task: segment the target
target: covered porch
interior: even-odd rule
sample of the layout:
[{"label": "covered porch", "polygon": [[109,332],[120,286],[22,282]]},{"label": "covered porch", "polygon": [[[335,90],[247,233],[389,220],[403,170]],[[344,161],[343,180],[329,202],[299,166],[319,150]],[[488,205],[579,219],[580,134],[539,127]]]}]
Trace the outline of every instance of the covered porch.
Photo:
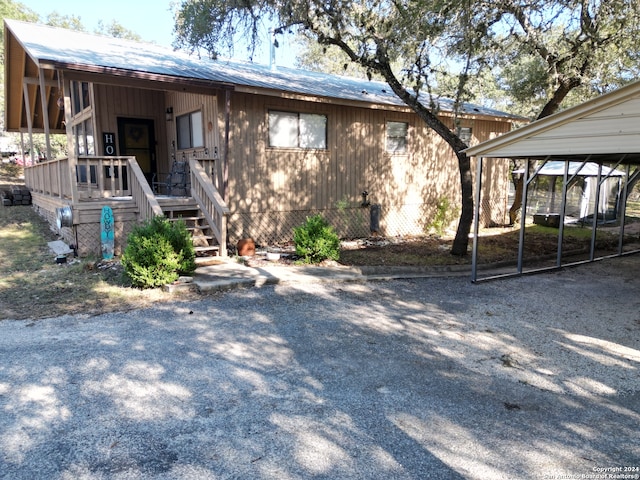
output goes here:
[{"label": "covered porch", "polygon": [[[126,69],[127,63],[149,62],[151,58],[123,58],[121,67],[102,67],[101,55],[109,55],[112,66],[118,54],[107,38],[96,37],[95,49],[84,58],[75,58],[61,50],[48,50],[45,42],[28,44],[19,40],[16,30],[28,38],[43,29],[18,22],[5,25],[5,73],[6,131],[20,133],[23,158],[28,154],[34,160],[25,166],[25,184],[31,190],[33,206],[81,256],[100,253],[100,213],[103,206],[109,205],[114,212],[116,253],[120,253],[133,226],[156,215],[183,219],[199,239],[201,250],[226,255],[228,209],[224,199],[227,182],[225,148],[221,143],[220,127],[224,128],[225,120],[218,115],[218,102],[224,100],[228,85],[172,75],[170,71],[151,74],[141,67]],[[183,189],[168,189],[166,183],[173,166],[178,163],[186,165]],[[66,140],[66,153],[56,155],[52,146],[55,134]],[[34,134],[44,134],[44,146],[35,160]],[[171,65],[167,58],[153,58],[153,52],[144,52],[159,64]],[[56,38],[64,45],[65,38]]]}]

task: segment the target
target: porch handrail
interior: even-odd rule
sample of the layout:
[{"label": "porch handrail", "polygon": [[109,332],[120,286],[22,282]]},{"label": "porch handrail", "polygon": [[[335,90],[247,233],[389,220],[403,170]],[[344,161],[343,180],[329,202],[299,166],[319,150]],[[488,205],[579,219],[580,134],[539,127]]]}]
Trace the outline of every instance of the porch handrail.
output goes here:
[{"label": "porch handrail", "polygon": [[129,178],[129,186],[132,197],[139,211],[139,218],[143,221],[148,220],[155,216],[162,216],[163,212],[161,207],[154,195],[149,185],[143,172],[134,157],[127,157],[129,168],[131,174]]},{"label": "porch handrail", "polygon": [[203,167],[198,161],[198,159],[190,159],[189,161],[191,180],[191,194],[198,204],[215,237],[219,245],[219,252],[220,256],[227,256],[226,246],[227,240],[227,216],[231,212],[215,187],[211,179]]},{"label": "porch handrail", "polygon": [[216,158],[202,158],[198,157],[196,159],[203,168],[206,175],[209,176],[215,188],[219,191],[220,189],[220,184],[219,180],[221,177],[219,170],[219,163]]}]

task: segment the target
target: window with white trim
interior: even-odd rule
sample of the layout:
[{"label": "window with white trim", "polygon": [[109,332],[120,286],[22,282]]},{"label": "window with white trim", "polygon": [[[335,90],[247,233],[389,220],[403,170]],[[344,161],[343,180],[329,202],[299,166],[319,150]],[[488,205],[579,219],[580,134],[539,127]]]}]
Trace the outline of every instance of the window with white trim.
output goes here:
[{"label": "window with white trim", "polygon": [[470,127],[458,127],[458,135],[461,141],[462,140],[466,145],[470,145],[470,144],[472,137],[472,128]]},{"label": "window with white trim", "polygon": [[408,122],[386,121],[386,151],[393,154],[406,153],[408,142]]},{"label": "window with white trim", "polygon": [[177,116],[176,120],[177,136],[177,146],[178,150],[183,150],[187,149],[204,147],[204,132],[202,111],[198,110],[184,115]]},{"label": "window with white trim", "polygon": [[269,134],[269,147],[312,149],[327,149],[327,115],[276,111],[272,110],[268,112]]}]

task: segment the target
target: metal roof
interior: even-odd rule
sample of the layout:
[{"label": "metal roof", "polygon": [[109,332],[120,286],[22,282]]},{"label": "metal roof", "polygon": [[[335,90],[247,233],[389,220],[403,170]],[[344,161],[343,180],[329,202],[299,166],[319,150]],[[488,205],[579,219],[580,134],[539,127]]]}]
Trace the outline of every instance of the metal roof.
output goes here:
[{"label": "metal roof", "polygon": [[588,158],[599,163],[623,158],[625,163],[640,162],[640,82],[637,81],[619,89],[574,107],[570,108],[464,150],[470,156],[490,158],[543,158],[547,157],[562,160],[571,160]]},{"label": "metal roof", "polygon": [[[263,89],[350,101],[406,107],[386,83],[281,67],[272,68],[266,65],[225,59],[214,60],[201,58],[154,44],[144,43],[13,20],[5,20],[6,25],[35,63],[43,67],[84,66],[90,68],[103,68],[151,74],[172,78],[180,78],[207,81],[214,83]],[[515,119],[523,118],[505,112],[467,103],[462,108],[463,114]],[[452,110],[453,101],[446,98],[436,98],[441,111],[448,112]]]},{"label": "metal roof", "polygon": [[[586,162],[569,161],[567,175],[590,176],[598,176],[599,174],[603,176],[624,176],[625,172],[617,169],[613,169],[603,165],[601,166],[594,162]],[[565,168],[567,164],[565,161],[556,160],[547,162],[540,168],[536,170],[537,175],[552,176],[563,176],[565,172]],[[523,174],[525,169],[521,168],[513,171],[512,173]]]}]

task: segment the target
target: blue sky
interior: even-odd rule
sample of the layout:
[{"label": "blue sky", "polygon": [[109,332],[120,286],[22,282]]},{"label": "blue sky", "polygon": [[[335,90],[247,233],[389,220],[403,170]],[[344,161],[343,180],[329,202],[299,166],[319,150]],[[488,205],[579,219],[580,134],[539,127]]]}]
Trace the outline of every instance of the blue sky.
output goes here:
[{"label": "blue sky", "polygon": [[88,31],[93,31],[97,28],[99,20],[108,25],[113,19],[126,28],[138,34],[146,41],[150,41],[165,46],[171,46],[173,38],[173,28],[174,24],[173,15],[170,9],[173,0],[111,0],[102,2],[82,0],[20,0],[23,4],[39,14],[44,22],[48,14],[56,12],[62,15],[74,15],[80,18],[82,23]]},{"label": "blue sky", "polygon": [[[179,2],[175,0],[110,0],[101,2],[85,0],[18,0],[39,15],[44,22],[51,12],[56,12],[64,16],[76,15],[88,31],[92,32],[96,29],[100,20],[107,25],[115,20],[124,27],[140,35],[144,41],[153,42],[163,46],[171,47],[173,40],[174,17],[171,5]],[[284,66],[293,66],[294,56],[289,49],[280,47],[276,50],[277,64]],[[264,47],[254,57],[254,61],[269,64],[268,44],[266,45],[267,32],[265,31]],[[248,60],[245,47],[236,48],[236,59]],[[282,45],[282,39],[278,39]]]}]

